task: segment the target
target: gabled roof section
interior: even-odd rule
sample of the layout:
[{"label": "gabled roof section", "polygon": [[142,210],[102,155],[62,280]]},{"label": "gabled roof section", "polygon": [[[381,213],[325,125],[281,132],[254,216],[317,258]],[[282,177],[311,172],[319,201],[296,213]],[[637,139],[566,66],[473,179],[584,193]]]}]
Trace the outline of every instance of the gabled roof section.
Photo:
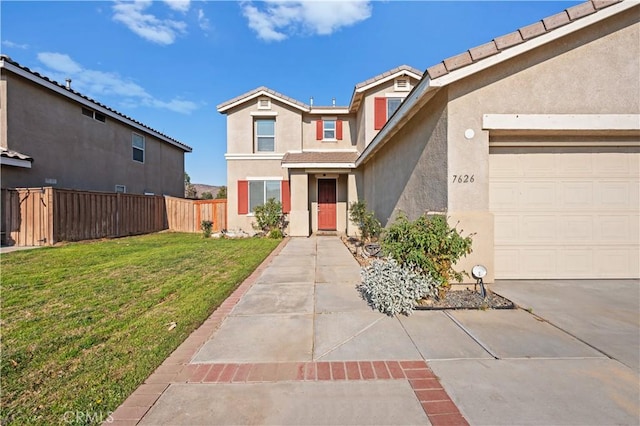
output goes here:
[{"label": "gabled roof section", "polygon": [[192,152],[192,148],[187,145],[144,124],[88,97],[49,78],[29,69],[30,68],[21,65],[6,55],[0,55],[0,68],[12,72],[40,85],[54,92],[64,96],[72,100],[102,113],[114,119],[150,134],[164,142],[168,143],[177,147],[186,152]]},{"label": "gabled roof section", "polygon": [[557,14],[545,18],[539,21],[521,28],[511,33],[496,38],[490,42],[470,49],[460,54],[450,57],[435,65],[428,68],[425,72],[432,81],[454,71],[503,52],[507,50],[564,26],[624,0],[593,0],[573,6]]},{"label": "gabled roof section", "polygon": [[417,111],[418,105],[426,103],[439,89],[457,81],[568,35],[608,18],[640,6],[638,0],[591,0],[572,7],[506,35],[495,38],[492,42],[470,49],[465,52],[447,59],[427,69],[424,78],[412,90],[396,112],[378,133],[356,161],[357,166],[366,162],[396,133],[406,124]]},{"label": "gabled roof section", "polygon": [[402,65],[400,66],[382,73],[360,83],[356,84],[349,107],[350,111],[354,111],[357,110],[362,100],[363,94],[366,91],[376,86],[384,83],[388,81],[405,75],[420,81],[424,73],[408,65]]},{"label": "gabled roof section", "polygon": [[310,106],[276,91],[263,86],[262,86],[222,103],[217,106],[218,112],[223,113],[234,107],[242,104],[261,96],[266,96],[284,103],[305,112],[310,111]]}]

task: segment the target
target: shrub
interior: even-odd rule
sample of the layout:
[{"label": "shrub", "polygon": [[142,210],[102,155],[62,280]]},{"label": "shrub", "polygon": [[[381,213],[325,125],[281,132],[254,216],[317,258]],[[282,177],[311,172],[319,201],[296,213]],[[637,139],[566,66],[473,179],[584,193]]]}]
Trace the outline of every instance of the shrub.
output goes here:
[{"label": "shrub", "polygon": [[276,239],[282,239],[284,235],[283,236],[283,232],[279,229],[273,229],[269,232],[268,236],[269,238]]},{"label": "shrub", "polygon": [[352,203],[349,207],[349,215],[351,221],[354,222],[360,231],[360,236],[363,242],[373,239],[377,239],[379,236],[382,228],[380,223],[376,218],[373,212],[367,210],[365,200]]},{"label": "shrub", "polygon": [[386,230],[382,244],[384,253],[397,261],[401,265],[414,265],[423,273],[431,275],[434,279],[446,289],[449,285],[452,279],[460,282],[466,273],[455,271],[452,267],[459,259],[472,252],[472,236],[462,237],[459,231],[454,227],[450,227],[444,215],[436,215],[429,217],[423,215],[413,222],[409,221],[402,213],[393,224]]},{"label": "shrub", "polygon": [[386,260],[374,260],[371,265],[361,270],[362,282],[357,288],[370,306],[389,316],[400,314],[408,315],[412,313],[416,300],[428,297],[434,297],[437,293],[437,283],[430,277],[423,275],[407,266],[403,266],[393,259]]},{"label": "shrub", "polygon": [[212,232],[213,222],[208,220],[203,220],[201,223],[201,229],[203,233],[203,237],[205,238],[209,238],[211,236]]},{"label": "shrub", "polygon": [[255,209],[256,224],[254,224],[254,229],[267,233],[267,234],[276,229],[281,230],[284,228],[284,216],[282,210],[282,204],[271,197],[264,205],[258,206]]}]

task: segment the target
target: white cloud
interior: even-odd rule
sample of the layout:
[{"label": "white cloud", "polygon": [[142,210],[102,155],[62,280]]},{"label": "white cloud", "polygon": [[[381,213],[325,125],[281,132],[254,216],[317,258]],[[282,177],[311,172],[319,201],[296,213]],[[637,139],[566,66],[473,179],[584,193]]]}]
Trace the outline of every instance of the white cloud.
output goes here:
[{"label": "white cloud", "polygon": [[201,29],[205,31],[210,29],[210,23],[209,19],[205,16],[203,9],[199,9],[198,12],[198,23]]},{"label": "white cloud", "polygon": [[37,55],[38,59],[46,68],[45,70],[36,70],[41,74],[59,82],[63,81],[68,78],[72,79],[72,88],[92,98],[114,97],[121,106],[132,107],[143,106],[168,110],[188,115],[199,107],[197,103],[179,98],[175,98],[168,101],[161,100],[148,93],[144,88],[130,79],[121,76],[117,73],[88,69],[83,67],[66,54],[50,52],[42,52]]},{"label": "white cloud", "polygon": [[368,19],[371,15],[371,1],[319,1],[305,0],[301,1],[269,0],[261,4],[263,8],[258,8],[253,2],[241,2],[244,16],[248,19],[249,27],[255,31],[259,38],[268,41],[280,41],[286,39],[290,34],[301,33],[307,33],[321,35],[329,35],[343,27],[349,26]]},{"label": "white cloud", "polygon": [[185,13],[189,10],[190,6],[190,0],[163,0],[170,8],[179,12]]},{"label": "white cloud", "polygon": [[2,43],[2,45],[7,47],[9,48],[24,49],[28,49],[30,45],[26,44],[21,44],[13,42],[9,40],[3,40]]},{"label": "white cloud", "polygon": [[[114,14],[113,19],[125,25],[132,31],[143,38],[152,42],[165,45],[172,44],[178,35],[185,33],[187,26],[185,22],[166,19],[160,19],[149,13],[144,13],[152,4],[152,0],[136,0],[131,2],[116,1],[113,7]],[[166,3],[173,9],[185,12],[189,7],[189,1],[171,1]]]}]

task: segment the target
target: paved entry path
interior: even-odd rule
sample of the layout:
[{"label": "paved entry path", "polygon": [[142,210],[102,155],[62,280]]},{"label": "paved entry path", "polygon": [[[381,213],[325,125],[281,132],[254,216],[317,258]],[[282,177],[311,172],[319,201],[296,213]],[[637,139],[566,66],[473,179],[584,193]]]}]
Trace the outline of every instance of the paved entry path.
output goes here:
[{"label": "paved entry path", "polygon": [[[574,296],[591,290],[580,282],[534,287],[540,283],[497,283],[497,290],[533,312],[521,309],[488,311],[419,311],[408,317],[388,317],[370,309],[356,291],[360,267],[337,236],[287,239],[112,415],[115,424],[172,425],[343,425],[590,424],[640,424],[640,397],[638,371],[638,281],[608,283],[621,294],[614,308],[607,308],[607,299],[600,296],[579,300]],[[578,304],[572,317],[550,305],[558,298],[569,298]],[[607,333],[588,331],[605,324]],[[578,291],[562,293],[562,289],[578,287]]]},{"label": "paved entry path", "polygon": [[281,245],[245,283],[147,379],[113,415],[116,424],[172,425],[219,424],[236,425],[255,424],[278,425],[384,425],[467,424],[424,360],[419,347],[407,332],[404,323],[371,310],[355,291],[361,268],[338,237],[293,238]]}]

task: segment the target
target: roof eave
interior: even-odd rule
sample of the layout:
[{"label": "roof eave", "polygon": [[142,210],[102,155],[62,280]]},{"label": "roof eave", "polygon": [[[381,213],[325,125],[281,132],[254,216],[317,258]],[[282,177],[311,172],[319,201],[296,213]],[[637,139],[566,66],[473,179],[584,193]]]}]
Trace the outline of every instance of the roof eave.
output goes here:
[{"label": "roof eave", "polygon": [[371,156],[386,144],[392,135],[396,133],[407,120],[412,107],[418,103],[424,97],[442,88],[467,77],[558,39],[629,9],[639,5],[634,1],[624,1],[608,7],[588,16],[581,18],[554,30],[488,57],[466,66],[433,79],[426,73],[420,82],[409,95],[396,112],[366,148],[356,161],[356,168],[367,162]]},{"label": "roof eave", "polygon": [[309,112],[309,107],[299,105],[281,97],[273,94],[268,91],[263,89],[256,92],[248,95],[228,104],[222,104],[217,107],[217,111],[220,113],[225,113],[229,110],[235,107],[243,104],[251,100],[261,96],[266,96],[270,98],[278,101],[300,110],[304,112]]}]

